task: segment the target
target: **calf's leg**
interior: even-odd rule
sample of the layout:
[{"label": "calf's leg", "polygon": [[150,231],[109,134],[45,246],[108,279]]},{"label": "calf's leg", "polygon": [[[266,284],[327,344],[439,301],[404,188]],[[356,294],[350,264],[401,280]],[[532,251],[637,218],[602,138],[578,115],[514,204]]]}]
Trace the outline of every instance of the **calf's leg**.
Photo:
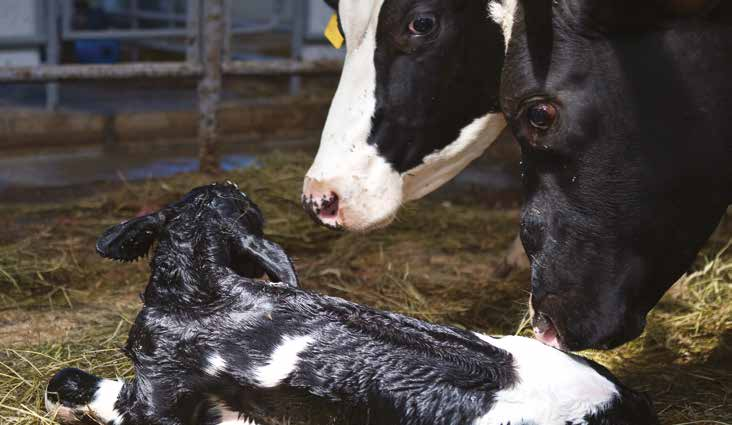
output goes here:
[{"label": "calf's leg", "polygon": [[57,373],[51,380],[47,388],[45,399],[46,408],[58,422],[69,424],[79,424],[92,423],[113,424],[117,425],[122,423],[122,415],[115,408],[115,404],[124,385],[123,381],[118,380],[102,379],[78,369],[72,368],[66,368]]},{"label": "calf's leg", "polygon": [[[183,425],[182,417],[195,417],[194,413],[197,406],[191,404],[184,397],[177,401],[173,390],[160,388],[153,382],[148,380],[143,385],[136,379],[128,381],[104,379],[75,368],[68,368],[60,371],[50,380],[46,393],[46,408],[57,421],[63,424],[118,425]],[[138,391],[140,386],[146,387],[148,391]]]}]

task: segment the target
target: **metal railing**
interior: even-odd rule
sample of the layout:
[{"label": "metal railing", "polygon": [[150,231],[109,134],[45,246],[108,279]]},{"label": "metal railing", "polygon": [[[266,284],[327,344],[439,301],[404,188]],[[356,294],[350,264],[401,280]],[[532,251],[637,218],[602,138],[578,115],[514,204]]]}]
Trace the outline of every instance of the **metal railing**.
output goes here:
[{"label": "metal railing", "polygon": [[[46,0],[45,16],[46,30],[43,36],[0,38],[0,47],[46,46],[46,65],[0,68],[0,83],[47,82],[47,105],[51,110],[58,105],[58,82],[63,81],[156,78],[199,78],[198,91],[200,162],[201,171],[210,172],[218,170],[218,157],[216,147],[219,136],[218,114],[223,76],[291,76],[291,91],[299,88],[299,76],[311,74],[338,73],[342,64],[338,61],[301,62],[300,55],[304,38],[304,23],[307,17],[303,0],[293,0],[295,8],[291,58],[262,61],[231,61],[230,43],[231,35],[267,31],[281,25],[278,17],[259,27],[238,27],[230,20],[231,0],[187,0],[186,28],[135,29],[135,18],[147,17],[136,8],[136,1],[132,0],[131,11],[136,13],[131,30],[78,31],[72,28],[73,0]],[[91,39],[146,40],[173,37],[184,39],[187,60],[178,62],[142,62],[107,65],[72,64],[60,65],[60,41]],[[162,14],[160,18],[170,18],[170,15]]]}]

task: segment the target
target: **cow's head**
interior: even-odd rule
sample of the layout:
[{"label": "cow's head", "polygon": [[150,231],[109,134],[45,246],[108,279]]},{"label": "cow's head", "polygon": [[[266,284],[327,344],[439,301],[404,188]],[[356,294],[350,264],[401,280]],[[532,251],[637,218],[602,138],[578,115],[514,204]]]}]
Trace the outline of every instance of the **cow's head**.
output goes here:
[{"label": "cow's head", "polygon": [[675,280],[685,272],[732,200],[732,60],[732,3],[691,0],[638,1],[634,0],[507,0],[494,10],[511,34],[502,79],[501,102],[508,121],[522,148],[524,183],[527,197],[521,220],[521,238],[532,263],[532,303],[536,331],[543,340],[570,349],[611,348],[637,337],[644,328],[646,315]]},{"label": "cow's head", "polygon": [[500,28],[487,17],[487,0],[328,0],[337,9],[340,24],[346,39],[347,53],[341,80],[330,109],[317,156],[305,179],[303,191],[303,205],[315,220],[329,227],[363,231],[388,224],[394,217],[402,203],[422,197],[450,179],[481,154],[506,125],[497,107],[497,96],[504,49]]}]

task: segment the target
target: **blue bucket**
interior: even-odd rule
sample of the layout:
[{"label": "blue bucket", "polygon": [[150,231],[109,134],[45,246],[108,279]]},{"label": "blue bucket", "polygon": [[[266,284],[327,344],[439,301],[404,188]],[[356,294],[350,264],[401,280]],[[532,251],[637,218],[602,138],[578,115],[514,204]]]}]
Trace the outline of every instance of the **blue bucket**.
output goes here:
[{"label": "blue bucket", "polygon": [[84,64],[111,64],[120,62],[121,49],[119,40],[76,40],[74,44],[75,55],[78,62]]}]

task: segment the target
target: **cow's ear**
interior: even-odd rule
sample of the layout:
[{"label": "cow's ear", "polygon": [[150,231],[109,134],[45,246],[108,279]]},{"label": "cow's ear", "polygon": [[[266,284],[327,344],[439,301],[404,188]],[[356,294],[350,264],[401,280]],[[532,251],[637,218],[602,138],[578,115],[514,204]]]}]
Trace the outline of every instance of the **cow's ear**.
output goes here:
[{"label": "cow's ear", "polygon": [[157,238],[165,222],[164,215],[160,212],[152,214],[130,220],[107,229],[97,240],[96,249],[101,256],[107,258],[124,261],[133,261],[147,254],[152,244]]},{"label": "cow's ear", "polygon": [[[249,234],[241,234],[232,237],[233,253],[233,261],[239,264],[232,264],[233,270],[241,269],[251,273],[251,270],[259,270],[263,269],[272,281],[280,282],[292,287],[298,287],[298,278],[291,259],[279,245],[275,243],[258,236]],[[245,264],[250,261],[255,264]]]},{"label": "cow's ear", "polygon": [[719,4],[720,0],[665,0],[665,8],[668,13],[677,16],[691,16],[705,13],[709,11],[718,4]]},{"label": "cow's ear", "polygon": [[338,11],[339,1],[340,0],[324,0],[326,4],[332,8],[333,10],[337,12]]}]

